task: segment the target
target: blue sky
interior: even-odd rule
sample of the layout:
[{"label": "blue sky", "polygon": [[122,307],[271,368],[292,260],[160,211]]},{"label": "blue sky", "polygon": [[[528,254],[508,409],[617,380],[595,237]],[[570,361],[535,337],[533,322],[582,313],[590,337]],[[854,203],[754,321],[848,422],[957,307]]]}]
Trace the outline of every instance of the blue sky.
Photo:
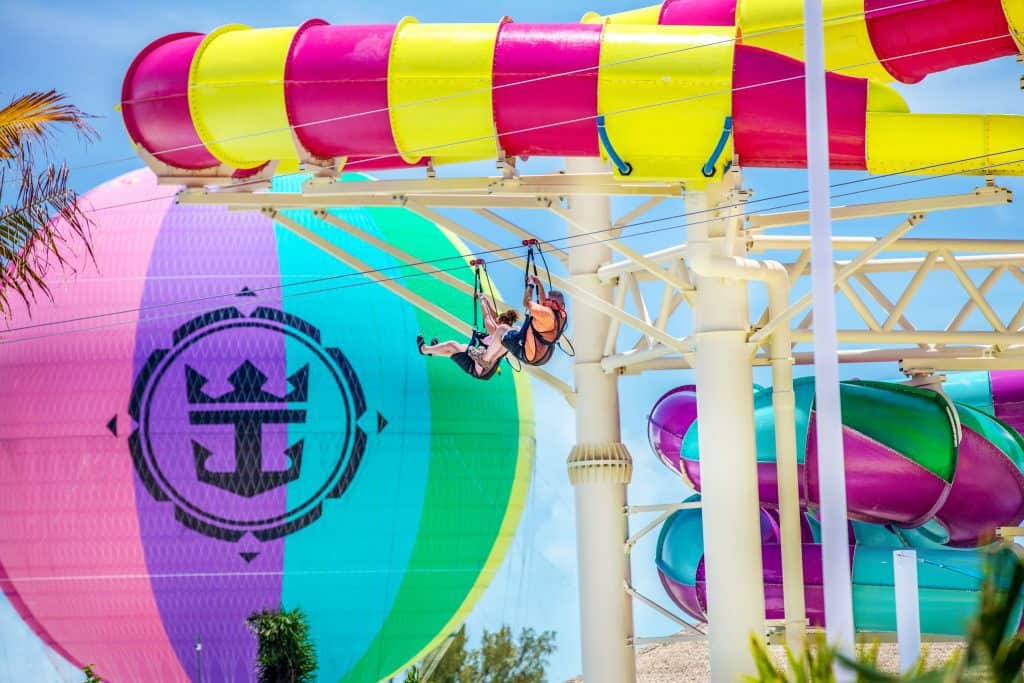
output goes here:
[{"label": "blue sky", "polygon": [[[612,0],[564,0],[557,4],[539,0],[450,1],[431,5],[410,0],[385,0],[357,5],[296,0],[286,3],[178,0],[174,2],[138,4],[100,0],[88,3],[59,1],[35,2],[0,0],[7,33],[0,46],[0,60],[9,67],[0,83],[0,99],[5,100],[27,91],[54,88],[67,93],[72,101],[95,115],[102,140],[86,149],[70,136],[60,139],[58,150],[74,168],[120,158],[125,160],[75,171],[71,181],[81,191],[139,165],[113,108],[118,99],[123,72],[140,48],[157,36],[180,30],[207,31],[221,24],[243,22],[255,26],[295,25],[315,15],[334,23],[387,23],[409,14],[425,21],[493,21],[505,14],[524,21],[577,21],[585,11],[614,12],[640,6]],[[501,571],[468,622],[474,632],[506,623],[558,631],[558,650],[551,665],[551,680],[558,681],[579,672],[574,515],[564,462],[574,440],[571,411],[548,388],[538,385],[536,389],[538,448],[537,467],[522,526]],[[912,89],[902,89],[916,111],[1024,113],[1024,96],[1016,86],[1022,67],[1009,59],[931,78]],[[637,503],[674,502],[688,494],[655,459],[646,443],[646,416],[655,398],[671,387],[692,381],[691,373],[669,372],[622,379],[622,433],[636,463],[631,501]],[[0,598],[0,663],[0,680],[60,680],[58,668]],[[1011,239],[1024,224],[1020,207],[937,216],[922,229],[920,236],[969,235]],[[866,194],[847,201],[873,201],[908,194],[916,196],[968,191],[979,184],[976,179],[944,179],[886,192]],[[801,189],[805,181],[803,172],[751,171],[746,178],[760,198]],[[634,552],[633,577],[640,591],[666,601],[653,571],[653,534]],[[636,608],[637,634],[654,635],[672,631],[670,623],[641,605]],[[663,247],[683,238],[682,229],[638,238],[630,245],[643,250]],[[876,234],[896,223],[890,221],[865,221],[836,228],[844,233]],[[895,366],[843,367],[844,376],[893,377]],[[533,227],[546,238],[563,234],[558,223],[531,215]],[[516,272],[496,267],[497,280],[507,292],[516,286]],[[1008,293],[1002,306],[1018,306],[1020,294]],[[560,358],[556,371],[568,376],[569,364]],[[677,204],[665,207],[662,216],[682,212]],[[490,164],[457,172],[490,172]],[[936,305],[936,314],[949,318],[953,312]],[[1024,183],[1005,181],[1021,195]],[[769,378],[759,371],[754,380],[766,384]],[[535,164],[530,171],[554,167],[550,164]],[[507,243],[508,237],[489,233],[492,238]],[[840,323],[850,314],[840,307]],[[941,286],[933,295],[943,297]]]}]

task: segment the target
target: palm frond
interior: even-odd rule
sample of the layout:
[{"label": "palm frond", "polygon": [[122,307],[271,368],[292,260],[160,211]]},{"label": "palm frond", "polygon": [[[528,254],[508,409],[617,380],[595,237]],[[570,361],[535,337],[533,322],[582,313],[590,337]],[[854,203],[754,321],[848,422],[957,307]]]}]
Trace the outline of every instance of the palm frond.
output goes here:
[{"label": "palm frond", "polygon": [[[11,311],[8,292],[15,294],[30,307],[41,295],[50,296],[45,277],[51,266],[55,264],[74,271],[73,265],[82,254],[76,253],[75,247],[81,245],[89,259],[93,257],[90,241],[91,217],[79,203],[77,194],[68,187],[68,168],[63,164],[59,166],[49,165],[38,173],[29,167],[20,168],[19,188],[16,200],[11,205],[0,205],[0,315],[9,316]],[[0,173],[0,197],[6,178],[4,173]]]},{"label": "palm frond", "polygon": [[73,105],[66,102],[64,95],[54,90],[46,92],[33,92],[14,99],[6,106],[0,109],[0,159],[14,159],[20,154],[25,154],[32,146],[47,142],[55,131],[54,124],[64,124],[69,125],[87,140],[94,140],[98,134],[89,122],[92,117]]}]

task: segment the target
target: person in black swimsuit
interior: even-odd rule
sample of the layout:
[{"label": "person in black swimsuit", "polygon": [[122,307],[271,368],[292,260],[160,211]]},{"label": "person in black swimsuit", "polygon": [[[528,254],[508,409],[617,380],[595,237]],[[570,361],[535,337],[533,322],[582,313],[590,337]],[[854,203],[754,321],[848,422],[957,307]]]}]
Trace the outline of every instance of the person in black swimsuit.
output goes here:
[{"label": "person in black swimsuit", "polygon": [[[484,324],[487,331],[486,335],[474,332],[472,343],[464,343],[452,340],[439,343],[437,339],[433,339],[430,344],[426,344],[423,335],[417,336],[417,345],[421,354],[435,356],[448,357],[465,372],[476,379],[488,380],[497,372],[501,360],[507,352],[503,347],[501,342],[504,335],[511,330],[518,319],[518,312],[510,309],[498,315],[490,301],[482,292],[479,297],[483,311]],[[487,352],[493,346],[492,353]]]}]

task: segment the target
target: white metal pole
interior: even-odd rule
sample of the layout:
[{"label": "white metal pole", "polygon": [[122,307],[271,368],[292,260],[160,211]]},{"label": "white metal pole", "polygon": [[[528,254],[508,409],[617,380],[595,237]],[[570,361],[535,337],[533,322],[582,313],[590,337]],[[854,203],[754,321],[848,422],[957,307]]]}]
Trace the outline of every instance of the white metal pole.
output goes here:
[{"label": "white metal pole", "polygon": [[915,550],[895,550],[893,554],[893,561],[898,647],[900,672],[905,673],[913,669],[919,659],[921,650],[921,636],[917,557]]},{"label": "white metal pole", "polygon": [[[633,630],[632,603],[626,591],[630,577],[625,545],[628,535],[626,507],[627,486],[631,478],[632,462],[629,452],[621,442],[617,377],[604,372],[601,363],[610,317],[588,306],[574,305],[570,317],[575,347],[576,429],[577,442],[568,459],[568,472],[575,494],[583,678],[588,683],[635,683],[635,652],[632,645]],[[608,246],[577,239],[570,255],[570,283],[592,295],[611,303],[612,286],[600,283],[596,271],[612,259]],[[570,206],[575,225],[595,230],[611,226],[610,206],[607,197],[573,197]],[[599,173],[607,170],[599,159],[567,159],[569,173]],[[581,229],[569,224],[570,237]]]},{"label": "white metal pole", "polygon": [[[775,425],[776,464],[780,527],[786,643],[794,652],[802,650],[805,643],[807,618],[805,600],[801,519],[802,515],[797,457],[797,439],[795,423],[795,400],[789,328],[787,324],[773,335],[770,350],[772,370],[773,408]],[[775,308],[785,303],[784,298]]]},{"label": "white metal pole", "polygon": [[[706,569],[711,672],[714,683],[733,683],[743,676],[756,674],[749,647],[751,635],[764,636],[765,605],[763,581],[752,384],[751,352],[747,344],[749,317],[746,281],[698,274],[694,324],[696,348],[696,368],[705,564]],[[688,240],[696,259],[725,256],[721,226],[695,221],[689,228]],[[701,213],[717,202],[699,191],[687,194],[687,214]]]},{"label": "white metal pole", "polygon": [[[819,463],[819,484],[826,623],[827,638],[842,653],[852,657],[854,653],[854,635],[844,461],[839,390],[837,329],[834,296],[829,185],[829,138],[824,49],[824,26],[822,0],[804,0],[808,169],[811,239],[812,290],[815,322],[814,326],[816,438]],[[839,683],[853,680],[853,673],[837,663],[836,676]]]}]

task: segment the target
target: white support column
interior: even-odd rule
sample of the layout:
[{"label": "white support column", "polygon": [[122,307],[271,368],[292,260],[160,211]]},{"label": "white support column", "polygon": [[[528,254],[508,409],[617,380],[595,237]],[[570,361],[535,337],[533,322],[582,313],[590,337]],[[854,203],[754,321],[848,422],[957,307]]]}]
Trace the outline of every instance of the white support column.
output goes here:
[{"label": "white support column", "polygon": [[[823,0],[804,0],[806,83],[806,106],[813,310],[815,321],[814,334],[816,435],[817,441],[826,631],[829,642],[847,657],[854,657],[854,627],[849,549],[844,451],[843,447],[838,365],[838,342],[833,283],[833,261],[829,175],[829,136],[825,66]],[[848,683],[854,680],[854,673],[836,661],[835,672],[837,683]]]},{"label": "white support column", "polygon": [[[611,318],[587,306],[575,305],[570,316],[575,347],[576,423],[577,443],[567,460],[569,477],[575,491],[575,500],[583,673],[586,683],[633,683],[635,679],[635,654],[631,642],[633,635],[632,603],[626,591],[630,576],[625,544],[627,539],[626,492],[632,470],[631,456],[621,442],[617,376],[604,373],[600,362]],[[613,288],[600,282],[596,274],[599,267],[611,261],[611,250],[605,245],[583,241],[570,254],[570,282],[589,293],[610,303]],[[610,227],[610,202],[604,197],[573,197],[570,208],[575,224],[593,230]],[[605,166],[597,159],[568,159],[568,173],[603,172]],[[569,224],[570,236],[580,229]]]},{"label": "white support column", "polygon": [[[732,683],[744,675],[756,674],[748,644],[752,634],[764,635],[765,614],[754,423],[751,354],[747,344],[749,317],[746,281],[698,275],[694,317],[700,461],[703,508],[703,522],[712,680],[716,683]],[[726,254],[722,224],[696,221],[688,228],[691,253],[714,256],[739,256],[743,253]],[[688,214],[703,212],[718,202],[706,193],[692,192],[686,196]]]},{"label": "white support column", "polygon": [[915,667],[921,654],[921,636],[919,590],[917,566],[917,555],[915,550],[895,550],[893,554],[893,564],[899,662],[900,673],[907,673]]}]

